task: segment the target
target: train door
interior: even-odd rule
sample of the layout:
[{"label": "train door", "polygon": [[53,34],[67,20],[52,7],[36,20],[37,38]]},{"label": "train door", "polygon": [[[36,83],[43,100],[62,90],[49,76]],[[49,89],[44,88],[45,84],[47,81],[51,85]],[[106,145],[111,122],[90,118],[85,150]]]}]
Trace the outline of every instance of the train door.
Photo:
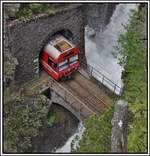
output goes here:
[{"label": "train door", "polygon": [[55,78],[59,77],[58,76],[58,64],[53,62],[53,61],[49,56],[48,58],[48,62],[50,74]]}]

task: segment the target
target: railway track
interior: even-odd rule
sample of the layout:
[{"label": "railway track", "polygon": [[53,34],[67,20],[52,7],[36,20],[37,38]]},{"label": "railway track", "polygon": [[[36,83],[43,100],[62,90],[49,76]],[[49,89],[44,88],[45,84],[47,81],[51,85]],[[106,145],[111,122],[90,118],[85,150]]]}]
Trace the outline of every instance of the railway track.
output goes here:
[{"label": "railway track", "polygon": [[88,89],[86,90],[88,90],[100,100],[105,104],[105,102],[103,102],[107,99],[106,98],[103,94],[98,85],[93,83],[91,80],[86,79],[86,82],[85,80],[85,76],[84,76],[80,73],[78,74],[81,76],[76,76],[75,79],[75,81],[79,82],[79,84],[80,82],[82,86],[85,86],[83,87]]},{"label": "railway track", "polygon": [[99,88],[97,88],[98,89],[97,91],[96,88],[95,87],[98,87],[94,85],[94,87],[92,87],[93,83],[92,83],[89,81],[85,81],[85,77],[83,76],[79,73],[81,75],[79,76],[74,80],[81,85],[81,86],[87,90],[88,90],[88,92],[94,96],[94,97],[100,101],[105,105],[106,105],[106,107],[109,105],[105,104],[104,100],[105,102],[105,100],[101,93],[100,94],[99,90]]},{"label": "railway track", "polygon": [[79,100],[80,98],[80,102],[81,101],[91,109],[91,110],[97,114],[101,113],[97,110],[97,109],[91,102],[86,99],[86,96],[82,96],[81,98],[81,94],[74,88],[76,87],[74,87],[69,84],[70,85],[67,84],[70,89],[70,93],[71,91]]},{"label": "railway track", "polygon": [[73,78],[75,79],[67,81],[62,83],[61,84],[66,88],[84,103],[97,114],[101,114],[107,106],[103,100],[94,93],[96,92],[93,92],[90,90],[92,86],[88,86],[86,85],[90,85],[84,81],[86,81],[85,78],[82,80],[77,78],[82,76],[80,75],[76,75],[78,76]]}]

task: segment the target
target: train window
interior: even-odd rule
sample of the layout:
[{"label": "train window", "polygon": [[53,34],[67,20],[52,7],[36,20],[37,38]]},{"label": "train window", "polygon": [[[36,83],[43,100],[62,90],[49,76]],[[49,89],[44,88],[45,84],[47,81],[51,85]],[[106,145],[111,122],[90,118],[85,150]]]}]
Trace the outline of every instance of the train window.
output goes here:
[{"label": "train window", "polygon": [[68,68],[68,64],[65,64],[59,67],[59,71],[61,71],[67,68]]},{"label": "train window", "polygon": [[59,63],[58,67],[59,65],[59,71],[61,71],[67,68],[68,66],[68,61],[66,60],[64,61],[60,63]]},{"label": "train window", "polygon": [[61,62],[60,61],[59,66],[61,66],[67,63],[67,60]]},{"label": "train window", "polygon": [[76,63],[78,59],[78,55],[74,55],[76,56],[71,57],[69,60],[71,64]]},{"label": "train window", "polygon": [[48,64],[52,66],[53,68],[57,68],[57,64],[52,61],[50,57],[48,59]]},{"label": "train window", "polygon": [[48,59],[48,64],[51,65],[52,61],[50,57]]}]

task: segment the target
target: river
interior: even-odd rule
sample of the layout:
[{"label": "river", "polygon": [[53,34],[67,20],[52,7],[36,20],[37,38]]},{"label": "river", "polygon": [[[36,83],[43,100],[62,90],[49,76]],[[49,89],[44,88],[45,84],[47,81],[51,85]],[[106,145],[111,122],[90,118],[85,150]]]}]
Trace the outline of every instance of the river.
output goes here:
[{"label": "river", "polygon": [[[58,104],[52,104],[52,105],[48,114],[49,118],[48,116],[49,120],[51,117],[51,125],[46,123],[40,128],[38,136],[33,139],[32,142],[32,153],[46,153],[44,154],[51,153],[55,153],[55,151],[60,152],[68,152],[72,149],[70,149],[71,145],[69,140],[69,144],[67,143],[69,138],[73,138],[72,136],[76,134],[78,131],[78,126],[80,125],[79,121],[73,114],[63,107]],[[66,146],[63,145],[67,144],[66,145]],[[62,146],[62,150],[61,148]],[[64,151],[63,149],[64,147]],[[46,120],[47,122],[47,119]],[[55,120],[52,120],[53,119]],[[53,121],[55,122],[52,122]]]}]

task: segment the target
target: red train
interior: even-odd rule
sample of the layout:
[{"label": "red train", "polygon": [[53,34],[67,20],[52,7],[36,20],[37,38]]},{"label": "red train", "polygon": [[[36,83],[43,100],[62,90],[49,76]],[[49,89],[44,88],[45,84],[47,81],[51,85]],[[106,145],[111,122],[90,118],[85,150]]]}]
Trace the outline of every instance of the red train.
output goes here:
[{"label": "red train", "polygon": [[64,37],[64,36],[59,35],[59,36],[57,35],[50,40],[43,49],[43,50],[40,55],[40,64],[47,73],[56,80],[66,79],[66,78],[70,77],[72,73],[78,69],[80,64],[79,57],[79,53],[80,53],[78,48]]}]

